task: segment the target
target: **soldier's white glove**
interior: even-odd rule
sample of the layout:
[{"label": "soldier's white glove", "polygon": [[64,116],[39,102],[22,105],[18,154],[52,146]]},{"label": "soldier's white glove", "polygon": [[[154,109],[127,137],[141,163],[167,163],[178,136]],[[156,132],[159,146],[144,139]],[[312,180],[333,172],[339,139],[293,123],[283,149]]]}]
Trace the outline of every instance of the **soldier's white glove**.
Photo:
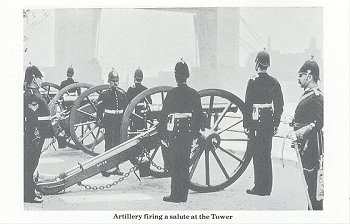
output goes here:
[{"label": "soldier's white glove", "polygon": [[274,130],[273,135],[276,135],[278,131],[278,127],[274,127]]}]

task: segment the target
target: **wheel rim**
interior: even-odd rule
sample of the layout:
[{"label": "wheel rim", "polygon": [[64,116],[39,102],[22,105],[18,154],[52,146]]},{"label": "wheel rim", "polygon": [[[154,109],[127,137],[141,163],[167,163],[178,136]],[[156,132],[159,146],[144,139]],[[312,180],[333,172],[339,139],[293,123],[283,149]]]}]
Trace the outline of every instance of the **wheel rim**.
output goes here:
[{"label": "wheel rim", "polygon": [[68,99],[70,100],[63,100],[69,95],[68,93],[70,90],[75,89],[80,89],[81,92],[93,86],[92,84],[84,83],[74,83],[67,86],[60,90],[50,102],[49,107],[50,111],[50,115],[51,117],[56,116],[64,111],[67,111],[64,119],[60,119],[60,121],[53,125],[53,128],[56,134],[60,129],[66,130],[66,134],[68,135],[66,139],[66,144],[67,146],[72,148],[76,148],[75,144],[74,144],[69,133],[70,127],[69,122],[70,124],[70,112],[72,112],[68,109],[70,108],[74,101],[73,100],[78,98],[78,97],[77,93],[75,96],[73,95]]},{"label": "wheel rim", "polygon": [[43,82],[40,88],[39,87],[39,91],[44,98],[47,102],[49,104],[57,93],[59,92],[60,87],[56,84],[49,82]]},{"label": "wheel rim", "polygon": [[[109,88],[109,85],[101,85],[90,88],[82,93],[75,101],[72,108],[70,116],[70,131],[72,138],[78,149],[79,149],[91,155],[95,156],[100,154],[105,151],[104,144],[100,144],[104,139],[104,128],[102,128],[98,125],[97,110],[97,100],[100,94],[105,90]],[[123,89],[117,88],[121,91],[125,93]]]},{"label": "wheel rim", "polygon": [[[158,123],[159,119],[158,115],[161,110],[164,100],[168,91],[174,87],[166,86],[160,86],[158,87],[151,88],[142,92],[133,99],[128,106],[125,111],[122,122],[121,135],[122,133],[122,141],[125,141],[137,134],[144,132]],[[151,175],[155,177],[161,177],[165,176],[164,169],[164,164],[161,145],[159,141],[155,142],[152,142],[152,144],[148,145],[147,151],[149,151],[149,155],[154,163],[150,168]],[[145,102],[147,106],[147,113],[146,120],[147,128],[136,132],[131,131],[131,119],[141,119],[141,117],[135,113],[135,107],[141,102]],[[148,102],[147,97],[151,97],[152,103]]]},{"label": "wheel rim", "polygon": [[223,90],[213,89],[206,89],[199,92],[201,99],[203,109],[207,117],[205,121],[206,130],[202,136],[205,136],[205,144],[198,145],[194,145],[191,150],[190,167],[190,189],[201,192],[208,192],[221,190],[230,185],[238,179],[247,167],[251,159],[251,155],[247,150],[247,146],[248,140],[243,130],[243,116],[245,112],[243,101],[233,94]]}]

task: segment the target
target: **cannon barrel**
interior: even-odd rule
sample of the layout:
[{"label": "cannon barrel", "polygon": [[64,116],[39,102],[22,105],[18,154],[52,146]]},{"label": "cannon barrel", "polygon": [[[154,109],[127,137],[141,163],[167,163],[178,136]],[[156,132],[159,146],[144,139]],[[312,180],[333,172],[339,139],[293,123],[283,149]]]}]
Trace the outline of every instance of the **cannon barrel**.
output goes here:
[{"label": "cannon barrel", "polygon": [[101,154],[83,163],[79,164],[71,169],[64,172],[55,177],[55,178],[38,180],[36,184],[39,191],[45,194],[54,194],[59,192],[65,189],[82,181],[98,174],[102,171],[108,170],[114,167],[119,164],[136,157],[142,153],[142,147],[136,147],[141,144],[145,138],[148,142],[152,138],[157,139],[157,133],[156,125],[147,131]]}]

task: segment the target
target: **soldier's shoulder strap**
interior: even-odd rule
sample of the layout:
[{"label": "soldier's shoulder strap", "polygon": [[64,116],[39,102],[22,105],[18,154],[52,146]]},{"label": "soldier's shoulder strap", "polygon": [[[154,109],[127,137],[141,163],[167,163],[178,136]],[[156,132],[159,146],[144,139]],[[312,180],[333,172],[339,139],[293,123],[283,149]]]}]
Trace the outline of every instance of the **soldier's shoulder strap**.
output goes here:
[{"label": "soldier's shoulder strap", "polygon": [[313,95],[320,96],[320,95],[323,96],[322,92],[317,88],[313,88],[310,92],[302,96],[299,101],[300,102],[305,99],[308,98],[308,97]]},{"label": "soldier's shoulder strap", "polygon": [[317,96],[321,95],[322,97],[323,95],[322,91],[318,88],[313,88],[315,89],[312,89],[315,95]]},{"label": "soldier's shoulder strap", "polygon": [[249,79],[250,80],[254,80],[260,76],[257,74],[252,74]]}]

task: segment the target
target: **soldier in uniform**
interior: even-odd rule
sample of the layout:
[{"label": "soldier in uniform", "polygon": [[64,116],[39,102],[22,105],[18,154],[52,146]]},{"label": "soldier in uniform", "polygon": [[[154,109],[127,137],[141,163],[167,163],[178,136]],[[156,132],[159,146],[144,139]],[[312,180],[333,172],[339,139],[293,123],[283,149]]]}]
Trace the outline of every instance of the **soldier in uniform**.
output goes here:
[{"label": "soldier in uniform", "polygon": [[245,191],[249,194],[264,196],[270,195],[272,190],[272,164],[271,160],[272,138],[277,132],[284,104],[281,87],[277,79],[267,74],[267,69],[270,65],[270,57],[264,48],[264,51],[259,52],[255,60],[256,64],[255,69],[258,73],[256,75],[252,75],[248,83],[246,91],[245,102],[247,113],[243,121],[245,132],[251,140],[249,141],[248,146],[251,150],[253,156],[254,174],[254,187]]},{"label": "soldier in uniform", "polygon": [[305,90],[296,108],[294,118],[292,123],[294,127],[294,132],[289,136],[300,144],[300,154],[305,178],[308,188],[309,197],[314,210],[323,210],[323,200],[317,200],[316,194],[317,184],[317,173],[322,163],[323,153],[323,134],[321,129],[323,128],[323,96],[321,91],[318,87],[319,75],[319,67],[316,61],[312,58],[305,62],[298,72],[298,84]]},{"label": "soldier in uniform", "polygon": [[[147,120],[146,122],[147,116],[147,104],[152,104],[152,100],[150,96],[147,96],[146,100],[143,100],[138,103],[135,108],[135,114],[139,115],[139,117],[133,116],[132,118],[131,116],[130,127],[131,132],[135,132],[146,129],[147,127]],[[127,95],[128,100],[129,104],[137,95],[145,90],[149,89],[143,85],[142,86],[143,75],[143,71],[139,68],[135,70],[134,75],[134,85],[128,88],[126,95]],[[141,164],[139,164],[139,168],[140,176],[142,177],[149,176],[149,163],[145,162]],[[135,164],[139,161],[136,160],[131,160],[132,163]],[[130,137],[134,137],[138,134],[131,134]]]},{"label": "soldier in uniform", "polygon": [[187,202],[189,182],[189,160],[192,141],[199,137],[199,132],[202,113],[202,107],[199,93],[195,90],[187,86],[186,81],[189,76],[189,70],[187,64],[182,60],[175,65],[175,78],[177,83],[177,87],[172,89],[168,92],[163,104],[160,118],[159,131],[163,142],[168,142],[169,146],[169,150],[173,163],[171,174],[171,192],[170,196],[164,197],[162,201],[179,203],[180,202]]},{"label": "soldier in uniform", "polygon": [[35,66],[29,66],[25,72],[25,78],[24,107],[24,202],[35,203],[41,203],[43,199],[39,195],[37,196],[35,192],[35,183],[33,179],[33,175],[38,165],[44,140],[53,136],[54,132],[51,124],[49,108],[46,101],[38,90],[43,82],[42,79],[43,76],[39,69]]},{"label": "soldier in uniform", "polygon": [[[120,131],[121,123],[124,111],[127,105],[127,99],[126,94],[118,89],[117,87],[119,84],[119,76],[117,72],[113,69],[108,76],[108,82],[110,86],[107,90],[103,91],[99,96],[97,100],[98,103],[97,110],[98,117],[102,120],[101,124],[105,129],[105,135],[104,133],[105,141],[105,152],[112,148],[120,144],[121,138]],[[123,175],[118,166],[113,172],[106,172],[108,171],[101,172],[103,176],[107,177],[112,174],[119,175]]]},{"label": "soldier in uniform", "polygon": [[[70,66],[67,70],[67,79],[61,82],[60,87],[60,89],[62,89],[67,86],[74,83],[77,83],[77,81],[76,81],[72,78],[74,75],[74,70],[72,66]],[[78,95],[80,95],[80,89],[73,89],[68,91],[70,92],[68,93],[73,93],[77,92]]]},{"label": "soldier in uniform", "polygon": [[[134,77],[134,85],[128,88],[127,93],[126,93],[129,103],[134,98],[140,93],[143,91],[149,89],[143,85],[142,86],[143,75],[143,71],[139,68],[135,70]],[[134,112],[144,118],[146,118],[145,115],[147,103],[150,104],[152,103],[151,97],[148,96],[146,99],[149,102],[142,101],[137,104]],[[146,128],[146,121],[142,120],[138,117],[133,117],[131,121],[131,131],[135,131],[140,130]]]},{"label": "soldier in uniform", "polygon": [[[60,86],[60,90],[69,85],[74,83],[78,83],[72,78],[74,75],[74,70],[72,66],[70,66],[67,70],[67,79],[61,82]],[[58,147],[61,148],[65,148],[67,144],[66,140],[68,135],[69,137],[70,136],[70,132],[69,128],[64,128],[64,133],[66,136],[62,136],[58,135],[57,137]],[[69,110],[71,109],[72,105],[72,101],[63,101],[62,103],[63,107],[68,109]],[[75,94],[80,95],[81,92],[80,88],[74,88],[76,89],[71,89],[67,92],[70,94]],[[62,125],[65,126],[67,125]]]}]

